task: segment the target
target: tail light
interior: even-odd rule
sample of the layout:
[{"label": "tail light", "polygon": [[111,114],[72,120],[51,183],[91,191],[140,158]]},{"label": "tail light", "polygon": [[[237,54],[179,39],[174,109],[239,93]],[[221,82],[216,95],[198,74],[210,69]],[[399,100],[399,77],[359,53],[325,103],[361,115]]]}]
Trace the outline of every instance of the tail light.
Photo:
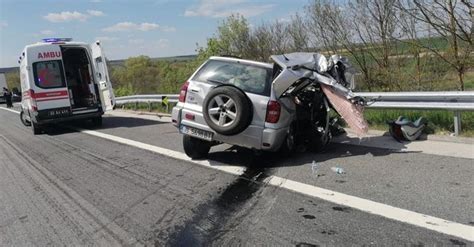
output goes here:
[{"label": "tail light", "polygon": [[33,111],[38,111],[37,105],[36,98],[34,90],[30,89],[27,92],[27,96],[29,96],[31,101],[32,112]]},{"label": "tail light", "polygon": [[180,91],[179,98],[179,102],[183,102],[184,104],[186,97],[187,91],[189,84],[189,82],[185,82],[181,88]]},{"label": "tail light", "polygon": [[267,105],[266,119],[265,121],[269,123],[277,123],[279,119],[281,111],[281,106],[279,102],[272,100],[270,100]]}]

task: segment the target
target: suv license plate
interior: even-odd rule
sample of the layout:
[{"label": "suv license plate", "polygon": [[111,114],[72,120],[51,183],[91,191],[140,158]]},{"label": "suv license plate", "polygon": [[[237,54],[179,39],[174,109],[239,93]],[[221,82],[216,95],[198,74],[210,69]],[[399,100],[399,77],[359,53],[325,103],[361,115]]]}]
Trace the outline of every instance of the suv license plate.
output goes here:
[{"label": "suv license plate", "polygon": [[212,141],[213,135],[213,134],[214,133],[203,130],[202,130],[195,128],[182,125],[180,128],[180,132],[183,134],[185,134],[202,139],[209,141]]}]

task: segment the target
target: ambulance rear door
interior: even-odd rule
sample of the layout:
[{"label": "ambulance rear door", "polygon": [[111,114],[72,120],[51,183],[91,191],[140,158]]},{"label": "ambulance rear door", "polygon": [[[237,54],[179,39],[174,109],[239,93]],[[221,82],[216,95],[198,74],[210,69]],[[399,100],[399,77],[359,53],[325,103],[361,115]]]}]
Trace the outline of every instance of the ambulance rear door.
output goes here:
[{"label": "ambulance rear door", "polygon": [[115,103],[115,99],[112,86],[109,75],[105,57],[101,46],[100,41],[96,41],[95,43],[91,44],[92,56],[95,69],[95,79],[98,83],[100,97],[102,104],[102,108],[104,112],[106,111],[113,110]]},{"label": "ambulance rear door", "polygon": [[39,45],[34,45],[27,48],[27,55],[28,63],[26,68],[22,68],[22,73],[26,69],[30,73],[29,78],[33,78],[33,80],[22,81],[29,83],[27,92],[23,92],[23,96],[31,100],[31,109],[38,112],[38,119],[49,119],[69,116],[71,113],[71,107],[69,94],[66,83],[61,50],[59,45],[46,43]]}]

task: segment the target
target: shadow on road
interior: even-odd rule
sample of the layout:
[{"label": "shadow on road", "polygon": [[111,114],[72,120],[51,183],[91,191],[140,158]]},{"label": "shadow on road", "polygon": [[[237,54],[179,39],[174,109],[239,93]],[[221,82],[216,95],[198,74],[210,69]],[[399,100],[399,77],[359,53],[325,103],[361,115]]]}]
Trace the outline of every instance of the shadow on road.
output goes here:
[{"label": "shadow on road", "polygon": [[[318,163],[337,158],[360,156],[363,156],[369,154],[375,157],[386,156],[396,153],[420,153],[418,152],[401,151],[407,147],[404,143],[399,143],[394,140],[390,145],[393,149],[370,147],[357,145],[338,143],[330,143],[324,150],[317,152],[297,152],[288,156],[281,153],[275,153],[265,152],[257,154],[251,150],[244,148],[234,146],[223,151],[211,152],[208,158],[210,160],[230,165],[243,166],[248,166],[248,164],[258,165],[259,167],[268,168],[287,167],[304,165],[312,162],[313,160]],[[382,137],[371,137],[371,142],[386,141],[386,137],[380,136]]]},{"label": "shadow on road", "polygon": [[155,121],[143,119],[128,117],[115,117],[111,116],[109,117],[104,117],[102,127],[97,127],[93,126],[92,122],[85,120],[79,120],[66,122],[58,124],[53,124],[45,126],[44,130],[46,134],[53,136],[58,135],[75,132],[76,131],[67,126],[84,129],[98,130],[120,128],[133,128],[161,124],[165,124],[163,123]]},{"label": "shadow on road", "polygon": [[102,129],[123,128],[131,128],[147,126],[153,125],[168,124],[170,124],[169,123],[150,120],[138,118],[130,117],[122,117],[108,116],[103,118],[103,126],[97,129]]}]

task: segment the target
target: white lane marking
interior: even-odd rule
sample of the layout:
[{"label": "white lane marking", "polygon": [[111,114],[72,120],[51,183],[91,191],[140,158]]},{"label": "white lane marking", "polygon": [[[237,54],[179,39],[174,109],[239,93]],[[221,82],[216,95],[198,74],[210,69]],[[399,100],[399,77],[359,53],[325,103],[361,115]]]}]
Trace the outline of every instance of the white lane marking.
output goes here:
[{"label": "white lane marking", "polygon": [[20,114],[20,111],[17,111],[9,108],[1,107],[0,108],[1,109],[7,111],[9,111],[15,113]]},{"label": "white lane marking", "polygon": [[205,160],[193,160],[187,156],[183,153],[163,148],[140,142],[116,136],[111,135],[96,131],[72,128],[82,133],[98,137],[119,143],[131,146],[163,155],[172,158],[189,162],[203,166],[219,170],[228,173],[236,175],[241,175],[245,171],[244,167],[228,165],[219,165],[223,163],[213,161]]},{"label": "white lane marking", "polygon": [[[287,179],[276,176],[270,176],[264,181],[273,186],[286,189],[304,195],[317,198],[337,204],[342,205],[363,211],[367,213],[377,215],[394,220],[453,236],[454,236],[474,242],[474,227],[435,217],[418,213],[365,199],[329,190]],[[245,171],[245,167],[234,166],[230,166],[217,162],[204,160],[202,161],[192,160],[183,153],[128,139],[111,135],[96,131],[74,128],[79,132],[111,141],[150,151],[159,154],[179,160],[185,161],[213,169],[236,175],[240,175]]]}]

